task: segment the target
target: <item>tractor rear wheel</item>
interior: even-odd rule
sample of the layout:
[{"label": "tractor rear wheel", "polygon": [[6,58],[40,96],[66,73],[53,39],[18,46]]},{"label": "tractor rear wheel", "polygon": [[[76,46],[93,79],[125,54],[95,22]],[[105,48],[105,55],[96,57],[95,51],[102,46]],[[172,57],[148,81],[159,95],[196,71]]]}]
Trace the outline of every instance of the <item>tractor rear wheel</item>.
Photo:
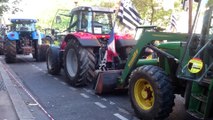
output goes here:
[{"label": "tractor rear wheel", "polygon": [[33,43],[34,50],[32,54],[33,54],[33,58],[35,58],[37,62],[45,61],[46,59],[46,53],[49,46],[50,45],[40,45],[39,46],[38,41],[33,41],[34,45]]},{"label": "tractor rear wheel", "polygon": [[5,59],[6,63],[12,63],[16,62],[16,41],[14,41],[6,40],[5,43],[5,47],[4,45],[5,49]]},{"label": "tractor rear wheel", "polygon": [[4,53],[4,43],[2,42],[0,42],[0,55],[3,55]]},{"label": "tractor rear wheel", "polygon": [[37,51],[38,49],[37,53],[38,52],[37,56],[37,60],[38,62],[43,61],[47,60],[46,59],[46,54],[47,50],[49,47],[49,45],[39,45]]},{"label": "tractor rear wheel", "polygon": [[170,82],[172,82],[171,81],[164,71],[160,68],[156,66],[150,65],[145,65],[135,69],[131,74],[129,87],[130,97],[131,103],[137,116],[142,119],[148,120],[153,119],[163,119],[169,116],[169,115],[172,111],[172,107],[174,106],[174,99],[175,97],[173,93],[173,88]]},{"label": "tractor rear wheel", "polygon": [[56,46],[51,46],[47,51],[47,56],[46,60],[48,72],[49,73],[53,75],[59,74],[61,69],[59,58],[59,48],[55,47]]},{"label": "tractor rear wheel", "polygon": [[95,56],[92,48],[88,48],[82,47],[78,41],[79,40],[73,39],[71,39],[67,45],[65,49],[64,58],[64,70],[69,80],[68,82],[73,86],[81,86],[86,85],[94,80],[95,74]]}]

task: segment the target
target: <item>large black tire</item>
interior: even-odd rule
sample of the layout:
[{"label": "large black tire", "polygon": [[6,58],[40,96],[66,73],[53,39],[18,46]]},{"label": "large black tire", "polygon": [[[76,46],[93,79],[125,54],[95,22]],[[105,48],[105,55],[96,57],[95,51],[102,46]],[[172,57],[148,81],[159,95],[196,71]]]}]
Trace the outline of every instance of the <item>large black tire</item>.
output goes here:
[{"label": "large black tire", "polygon": [[173,88],[171,84],[171,80],[170,79],[162,69],[156,66],[150,65],[145,65],[135,69],[131,74],[130,77],[130,82],[129,87],[130,97],[131,103],[137,116],[142,119],[145,120],[159,119],[163,119],[169,116],[169,115],[172,111],[172,107],[174,106],[174,99],[175,97],[173,93]]},{"label": "large black tire", "polygon": [[61,69],[61,67],[59,59],[60,59],[59,56],[59,51],[60,53],[59,47],[54,46],[50,46],[47,51],[47,56],[46,61],[48,73],[52,74],[53,75],[59,74]]},{"label": "large black tire", "polygon": [[14,41],[6,40],[5,43],[5,47],[4,45],[5,51],[5,62],[8,63],[15,63],[16,61],[16,41]]},{"label": "large black tire", "polygon": [[49,47],[49,45],[39,45],[37,51],[36,61],[38,62],[45,61],[46,60],[46,56],[47,50]]},{"label": "large black tire", "polygon": [[64,58],[64,70],[69,80],[68,82],[73,86],[81,86],[86,85],[94,80],[95,76],[95,56],[92,48],[86,48],[81,46],[79,42],[75,39],[71,39],[65,49]]},{"label": "large black tire", "polygon": [[0,55],[3,55],[4,53],[4,43],[2,42],[0,42]]}]

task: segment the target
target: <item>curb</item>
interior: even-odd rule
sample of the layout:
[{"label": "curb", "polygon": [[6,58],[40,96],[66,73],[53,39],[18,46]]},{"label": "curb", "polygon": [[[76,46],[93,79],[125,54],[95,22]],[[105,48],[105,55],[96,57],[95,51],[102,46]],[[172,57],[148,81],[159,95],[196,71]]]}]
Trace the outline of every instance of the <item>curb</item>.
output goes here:
[{"label": "curb", "polygon": [[32,114],[29,110],[27,106],[23,100],[18,92],[17,88],[16,88],[12,82],[12,81],[7,72],[4,68],[4,66],[2,62],[0,60],[0,73],[3,79],[3,81],[7,90],[9,96],[12,103],[14,107],[19,120],[33,120],[35,119]]}]

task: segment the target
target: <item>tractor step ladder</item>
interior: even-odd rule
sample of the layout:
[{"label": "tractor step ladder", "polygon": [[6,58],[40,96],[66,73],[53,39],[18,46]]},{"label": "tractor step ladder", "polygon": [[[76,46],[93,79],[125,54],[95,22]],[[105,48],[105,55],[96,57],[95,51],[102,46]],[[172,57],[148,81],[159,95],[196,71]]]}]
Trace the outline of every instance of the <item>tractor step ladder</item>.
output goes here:
[{"label": "tractor step ladder", "polygon": [[[211,113],[211,111],[210,111],[213,104],[211,101],[212,101],[213,97],[213,79],[205,79],[201,81],[203,82],[204,80],[205,82],[204,84],[202,83],[193,82],[192,85],[191,94],[188,108],[187,113],[188,113],[194,117],[200,119],[204,119],[208,117]],[[207,84],[209,85],[206,85]]]}]

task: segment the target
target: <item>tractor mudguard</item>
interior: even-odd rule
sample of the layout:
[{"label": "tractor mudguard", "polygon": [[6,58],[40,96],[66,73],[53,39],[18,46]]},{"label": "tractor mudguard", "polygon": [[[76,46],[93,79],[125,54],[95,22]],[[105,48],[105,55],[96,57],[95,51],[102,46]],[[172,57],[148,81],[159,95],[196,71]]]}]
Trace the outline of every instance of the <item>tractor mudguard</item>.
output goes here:
[{"label": "tractor mudguard", "polygon": [[93,47],[100,47],[100,44],[98,40],[96,39],[89,40],[87,39],[78,39],[80,43],[82,46]]},{"label": "tractor mudguard", "polygon": [[[97,39],[91,34],[83,33],[81,34],[77,33],[73,33],[75,34],[68,34],[65,38],[64,40],[67,42],[72,39],[77,39],[82,46],[87,47],[100,47],[101,46],[98,40],[99,39]],[[86,34],[82,36],[81,37],[82,34]],[[88,36],[85,36],[86,35]]]},{"label": "tractor mudguard", "polygon": [[116,47],[118,48],[131,46],[135,46],[137,42],[136,40],[125,40],[119,39],[121,40],[116,40]]},{"label": "tractor mudguard", "polygon": [[39,35],[35,30],[34,32],[33,30],[32,35],[33,40],[38,40],[39,39]]},{"label": "tractor mudguard", "polygon": [[11,31],[13,32],[9,32],[7,35],[7,38],[10,40],[19,40],[19,36],[18,32]]}]

